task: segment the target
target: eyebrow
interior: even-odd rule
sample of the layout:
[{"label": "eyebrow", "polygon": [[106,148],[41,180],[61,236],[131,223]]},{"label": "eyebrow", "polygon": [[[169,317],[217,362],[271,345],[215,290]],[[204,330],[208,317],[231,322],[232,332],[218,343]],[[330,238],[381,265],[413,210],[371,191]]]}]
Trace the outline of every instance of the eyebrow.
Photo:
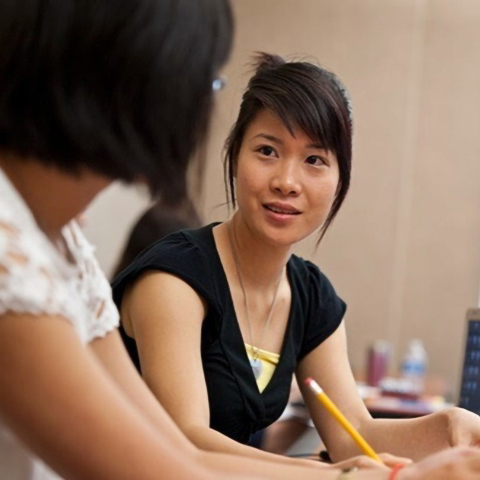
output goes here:
[{"label": "eyebrow", "polygon": [[[284,142],[280,139],[272,135],[264,133],[259,133],[252,138],[252,140],[258,138],[263,138],[273,142],[280,145],[284,145]],[[326,149],[323,145],[314,143],[312,144],[305,145],[305,148],[309,149],[313,149],[326,150]]]},{"label": "eyebrow", "polygon": [[259,138],[264,138],[280,145],[283,145],[284,143],[282,140],[272,135],[264,133],[259,133],[252,138],[252,140],[261,137]]}]

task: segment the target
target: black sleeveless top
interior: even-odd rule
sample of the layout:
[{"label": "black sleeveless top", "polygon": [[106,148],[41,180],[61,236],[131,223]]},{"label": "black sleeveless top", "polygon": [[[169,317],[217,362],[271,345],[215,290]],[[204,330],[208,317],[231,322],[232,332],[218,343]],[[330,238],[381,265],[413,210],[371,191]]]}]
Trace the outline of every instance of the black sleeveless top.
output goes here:
[{"label": "black sleeveless top", "polygon": [[[312,263],[292,255],[287,264],[287,272],[292,292],[291,307],[284,340],[278,364],[270,381],[261,394],[258,388],[248,358],[234,308],[226,276],[217,251],[212,231],[213,224],[196,230],[184,230],[170,235],[158,241],[141,253],[113,282],[113,297],[119,309],[125,289],[147,270],[158,270],[174,274],[190,285],[204,300],[208,306],[201,333],[201,355],[208,393],[210,412],[210,427],[239,442],[247,443],[252,434],[274,422],[282,413],[288,401],[292,377],[298,362],[333,333],[342,321],[347,305],[338,297],[326,276]],[[122,338],[135,365],[141,371],[135,340],[127,336],[124,330],[120,327]]]}]

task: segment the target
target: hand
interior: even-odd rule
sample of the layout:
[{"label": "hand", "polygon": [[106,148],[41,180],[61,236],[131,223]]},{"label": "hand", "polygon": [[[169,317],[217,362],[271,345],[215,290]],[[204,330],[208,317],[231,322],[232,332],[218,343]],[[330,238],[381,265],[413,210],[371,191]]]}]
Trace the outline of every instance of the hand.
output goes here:
[{"label": "hand", "polygon": [[447,433],[450,446],[465,446],[480,447],[480,417],[473,413],[464,409],[455,407],[444,411],[447,418]]},{"label": "hand", "polygon": [[399,457],[386,453],[378,454],[384,463],[382,464],[367,456],[358,456],[330,465],[332,468],[341,469],[351,468],[356,467],[360,469],[378,469],[388,471],[394,466],[398,464],[409,465],[413,462],[407,458]]},{"label": "hand", "polygon": [[459,447],[445,450],[430,456],[418,463],[412,465],[399,471],[396,480],[478,480],[480,477],[480,449],[465,447]]}]

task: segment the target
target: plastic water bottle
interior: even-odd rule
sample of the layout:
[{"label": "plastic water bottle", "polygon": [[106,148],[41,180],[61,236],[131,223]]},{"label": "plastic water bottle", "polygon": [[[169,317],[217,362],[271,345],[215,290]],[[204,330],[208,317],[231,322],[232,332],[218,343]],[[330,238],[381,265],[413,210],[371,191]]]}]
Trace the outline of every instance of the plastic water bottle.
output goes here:
[{"label": "plastic water bottle", "polygon": [[406,350],[404,355],[401,369],[403,378],[411,385],[411,392],[418,395],[423,393],[425,385],[425,377],[428,360],[428,356],[422,341],[419,339],[413,339],[408,342]]}]

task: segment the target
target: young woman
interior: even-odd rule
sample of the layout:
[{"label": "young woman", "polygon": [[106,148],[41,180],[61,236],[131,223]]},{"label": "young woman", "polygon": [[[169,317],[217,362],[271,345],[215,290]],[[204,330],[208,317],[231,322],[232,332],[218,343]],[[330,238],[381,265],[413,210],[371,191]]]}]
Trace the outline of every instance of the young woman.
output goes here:
[{"label": "young woman", "polygon": [[303,386],[305,378],[313,376],[375,449],[417,459],[450,446],[477,444],[480,440],[480,420],[469,412],[455,409],[414,420],[373,420],[358,395],[347,357],[344,320],[346,306],[319,267],[292,254],[294,244],[320,230],[320,240],[340,209],[349,188],[352,144],[352,113],[348,96],[339,78],[324,69],[305,62],[286,63],[279,57],[263,54],[258,58],[258,67],[245,92],[238,117],[226,145],[226,170],[233,204],[238,207],[230,221],[174,234],[154,244],[114,281],[114,299],[121,309],[122,327],[131,340],[127,343],[132,358],[141,365],[142,375],[157,398],[188,437],[202,449],[286,462],[296,462],[245,446],[252,433],[271,424],[282,412],[288,399],[292,375],[295,371],[313,420],[333,460],[338,461],[359,453],[355,444]]}]

